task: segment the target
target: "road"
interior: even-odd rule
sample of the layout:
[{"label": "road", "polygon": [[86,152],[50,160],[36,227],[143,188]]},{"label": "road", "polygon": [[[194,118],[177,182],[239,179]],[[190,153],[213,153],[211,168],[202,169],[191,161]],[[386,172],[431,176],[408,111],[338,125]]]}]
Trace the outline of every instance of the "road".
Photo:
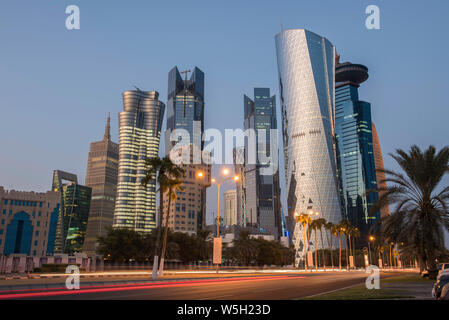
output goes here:
[{"label": "road", "polygon": [[[139,300],[145,299],[150,300],[243,300],[247,299],[256,300],[285,300],[298,299],[355,285],[364,284],[368,274],[361,272],[324,272],[320,273],[301,273],[253,275],[238,275],[219,278],[194,278],[190,279],[153,282],[149,281],[126,284],[109,284],[83,286],[78,290],[68,290],[64,288],[57,289],[53,288],[31,289],[0,292],[0,299],[14,299],[87,300],[113,300],[117,299],[124,300],[128,299]],[[381,279],[399,274],[396,272],[381,272]]]}]

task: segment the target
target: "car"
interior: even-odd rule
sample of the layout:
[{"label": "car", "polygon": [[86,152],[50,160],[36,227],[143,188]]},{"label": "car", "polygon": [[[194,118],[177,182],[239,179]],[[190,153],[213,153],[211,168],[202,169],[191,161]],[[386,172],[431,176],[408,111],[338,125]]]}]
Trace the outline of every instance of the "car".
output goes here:
[{"label": "car", "polygon": [[437,269],[439,273],[445,270],[449,270],[449,263],[440,263],[437,265]]},{"label": "car", "polygon": [[[438,300],[442,295],[443,286],[444,288],[448,283],[449,285],[449,273],[446,272],[441,274],[437,277],[437,280],[434,285],[433,288],[432,293],[434,297],[434,298]],[[447,290],[446,288],[445,295],[447,294]]]},{"label": "car", "polygon": [[449,300],[449,284],[445,284],[441,291],[441,293],[439,299],[440,300]]}]

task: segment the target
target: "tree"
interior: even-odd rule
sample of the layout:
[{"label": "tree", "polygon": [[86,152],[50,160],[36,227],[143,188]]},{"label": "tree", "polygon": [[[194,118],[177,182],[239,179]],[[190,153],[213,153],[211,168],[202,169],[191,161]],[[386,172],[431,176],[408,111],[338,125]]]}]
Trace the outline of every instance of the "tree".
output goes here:
[{"label": "tree", "polygon": [[325,228],[325,227],[327,223],[326,219],[322,218],[320,218],[315,220],[316,222],[317,228],[320,232],[321,244],[322,244],[321,247],[322,257],[324,269],[326,269],[326,261],[324,251],[324,245],[323,234],[322,229]]},{"label": "tree", "polygon": [[329,245],[331,249],[331,263],[332,269],[334,269],[333,250],[333,244],[334,242],[332,238],[333,236],[333,230],[335,225],[331,222],[327,222],[324,227],[328,231],[327,235],[327,239],[329,243]]},{"label": "tree", "polygon": [[238,261],[239,261],[244,265],[248,265],[254,261],[255,261],[258,253],[258,248],[254,240],[250,238],[250,233],[247,231],[241,231],[238,238],[233,241],[233,250],[236,256]]},{"label": "tree", "polygon": [[[161,222],[163,217],[163,194],[167,192],[168,198],[168,205],[165,220],[165,227],[161,258],[159,269],[159,274],[163,275],[164,260],[167,243],[168,229],[168,219],[172,200],[176,200],[176,191],[183,191],[181,184],[184,182],[180,179],[184,176],[184,169],[174,164],[167,155],[166,157],[162,158],[157,157],[151,158],[145,160],[146,174],[140,183],[145,187],[155,178],[159,186],[160,198],[160,208]],[[158,252],[161,234],[161,228],[158,228],[158,233],[156,238],[155,253],[153,263],[153,271],[152,275],[153,279],[157,278]]]},{"label": "tree", "polygon": [[414,252],[418,259],[421,271],[426,268],[435,269],[435,256],[444,249],[444,229],[449,230],[449,213],[448,209],[449,187],[445,187],[440,191],[436,191],[444,175],[448,172],[449,152],[449,147],[444,147],[437,153],[435,147],[430,145],[423,153],[418,146],[413,145],[408,153],[400,149],[396,149],[396,154],[390,154],[402,169],[403,173],[396,172],[391,170],[382,170],[388,176],[383,182],[392,184],[384,188],[379,188],[375,190],[381,194],[369,213],[373,214],[388,204],[396,206],[392,214],[384,219],[382,225],[382,231],[387,238],[396,243],[404,242],[404,251]]}]

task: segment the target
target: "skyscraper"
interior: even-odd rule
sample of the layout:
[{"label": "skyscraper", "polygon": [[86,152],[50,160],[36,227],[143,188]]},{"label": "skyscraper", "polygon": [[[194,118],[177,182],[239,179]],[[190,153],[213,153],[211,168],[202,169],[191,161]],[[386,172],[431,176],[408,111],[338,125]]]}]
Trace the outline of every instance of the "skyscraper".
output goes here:
[{"label": "skyscraper", "polygon": [[[194,233],[206,227],[206,189],[211,183],[211,166],[205,163],[200,159],[194,159],[194,153],[202,154],[203,148],[202,135],[204,131],[204,74],[199,68],[195,67],[189,80],[188,77],[189,70],[181,72],[186,74],[184,80],[176,66],[168,73],[168,90],[166,136],[166,152],[169,153],[175,143],[168,140],[174,129],[186,130],[189,136],[183,156],[181,166],[185,171],[185,182],[182,186],[185,191],[177,191],[178,198],[170,203],[172,207],[168,209],[168,195],[163,194],[163,218],[169,211],[169,227],[174,231],[190,233]],[[198,171],[204,173],[200,180],[197,176]]]},{"label": "skyscraper", "polygon": [[[374,161],[375,165],[376,173],[377,184],[378,188],[386,188],[387,186],[385,181],[384,181],[386,177],[384,171],[383,173],[384,167],[383,158],[381,149],[379,139],[375,125],[371,122],[372,128],[373,149],[374,155]],[[390,215],[389,205],[388,204],[380,210],[382,218],[386,216]],[[378,196],[380,196],[385,192],[380,191]]]},{"label": "skyscraper", "polygon": [[236,189],[233,189],[223,192],[224,203],[224,207],[225,225],[229,226],[236,225],[237,223],[237,191]]},{"label": "skyscraper", "polygon": [[78,184],[76,175],[59,170],[55,170],[53,175],[52,190],[60,193],[61,197],[60,210],[57,222],[55,240],[55,253],[62,253],[71,254],[82,251],[85,238],[90,207],[92,188]]},{"label": "skyscraper", "polygon": [[337,168],[340,190],[340,198],[344,217],[348,219],[354,227],[359,228],[361,234],[359,246],[366,246],[370,227],[374,225],[381,218],[379,214],[372,216],[368,214],[372,205],[378,198],[377,193],[366,194],[367,190],[377,189],[375,165],[374,161],[371,119],[371,105],[364,101],[359,100],[358,89],[361,83],[368,79],[368,69],[363,65],[346,62],[340,64],[337,57],[337,63],[335,74],[336,84],[335,97],[335,132],[337,151]]},{"label": "skyscraper", "polygon": [[146,188],[141,185],[141,181],[145,174],[145,159],[158,156],[161,129],[165,108],[165,104],[159,101],[159,93],[155,91],[142,91],[138,89],[124,92],[123,97],[124,110],[119,113],[119,167],[117,191],[115,206],[113,227],[127,228],[141,232],[151,232],[156,226],[156,182],[152,181]]},{"label": "skyscraper", "polygon": [[106,234],[106,229],[112,226],[117,188],[119,152],[118,144],[111,141],[110,128],[110,116],[108,116],[103,140],[91,143],[88,159],[87,167],[86,180],[85,185],[92,188],[92,195],[86,235],[83,251],[90,255],[95,255],[97,244],[97,238]]},{"label": "skyscraper", "polygon": [[[337,185],[333,131],[334,87],[335,50],[333,45],[325,38],[314,33],[303,29],[284,30],[275,36],[279,78],[282,122],[283,128],[287,194],[289,220],[293,222],[295,213],[306,213],[311,210],[318,212],[319,216],[333,223],[339,223],[342,217]],[[292,224],[290,234],[297,251],[296,262],[302,259],[304,247],[303,238],[303,228],[298,224]],[[324,246],[319,238],[317,248]]]},{"label": "skyscraper", "polygon": [[[279,182],[279,173],[276,166],[276,170],[272,175],[262,174],[261,168],[268,165],[261,156],[270,151],[270,147],[272,143],[277,143],[277,141],[271,141],[270,129],[277,129],[276,112],[276,96],[270,96],[270,88],[254,88],[254,101],[244,94],[244,128],[256,130],[256,141],[261,150],[257,150],[256,164],[245,163],[246,203],[246,224],[255,227],[261,228],[271,233],[277,238],[281,235],[281,217],[279,195],[280,191]],[[265,130],[265,134],[261,135],[259,130]]]}]

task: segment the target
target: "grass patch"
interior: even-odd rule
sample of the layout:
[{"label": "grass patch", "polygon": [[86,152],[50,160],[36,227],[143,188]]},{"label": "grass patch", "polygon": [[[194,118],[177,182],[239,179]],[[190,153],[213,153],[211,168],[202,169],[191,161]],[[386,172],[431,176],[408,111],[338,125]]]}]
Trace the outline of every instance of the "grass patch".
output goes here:
[{"label": "grass patch", "polygon": [[401,299],[414,298],[414,296],[403,294],[397,290],[385,289],[374,289],[370,290],[363,286],[358,286],[356,287],[350,288],[329,293],[308,298],[304,298],[304,300],[361,300],[384,299]]},{"label": "grass patch", "polygon": [[393,283],[398,282],[402,283],[407,282],[411,283],[422,282],[434,282],[426,278],[422,278],[419,274],[414,275],[407,275],[395,276],[381,279],[380,286],[381,288],[377,290],[375,289],[369,290],[363,285],[315,296],[314,297],[304,298],[304,300],[361,300],[384,299],[402,299],[415,298],[405,291],[407,290],[396,289],[382,288],[382,283]]}]

